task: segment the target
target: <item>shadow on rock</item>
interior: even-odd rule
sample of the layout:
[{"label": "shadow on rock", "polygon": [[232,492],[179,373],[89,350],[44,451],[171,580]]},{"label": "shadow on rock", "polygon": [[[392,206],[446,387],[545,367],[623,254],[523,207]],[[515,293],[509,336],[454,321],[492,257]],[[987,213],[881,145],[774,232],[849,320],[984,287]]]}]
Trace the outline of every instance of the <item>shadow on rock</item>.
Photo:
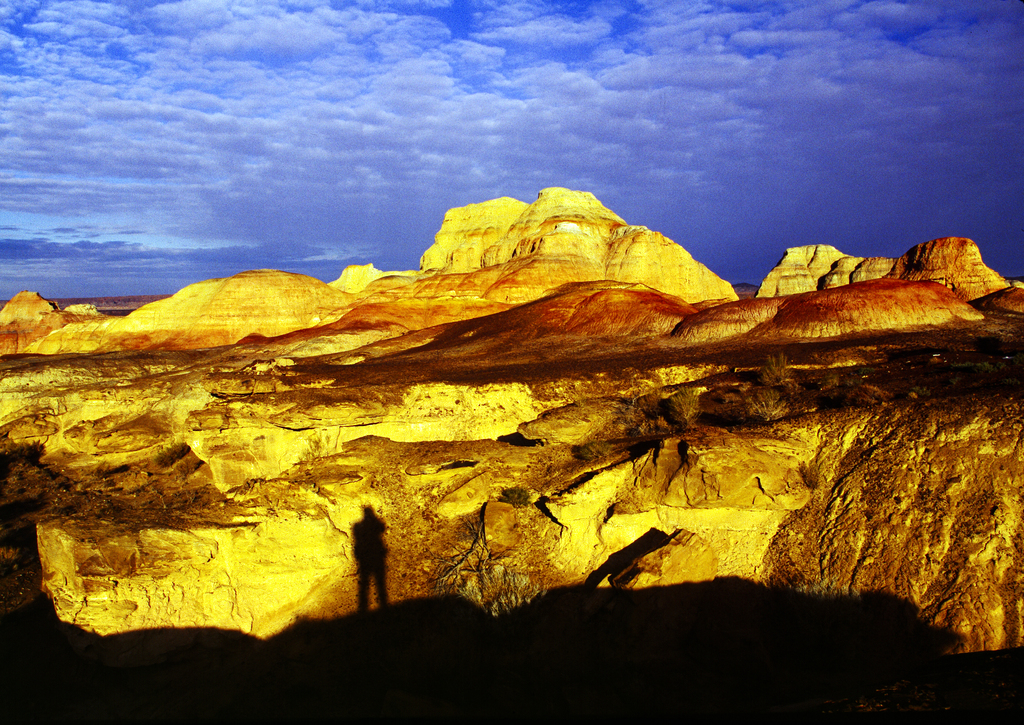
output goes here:
[{"label": "shadow on rock", "polygon": [[29,714],[46,716],[307,717],[390,715],[505,715],[672,714],[687,712],[756,711],[816,698],[843,696],[892,677],[951,648],[956,637],[921,623],[913,605],[886,595],[773,589],[741,579],[723,578],[710,582],[630,591],[606,588],[555,590],[510,615],[494,619],[461,599],[416,600],[333,621],[302,621],[267,642],[206,630],[137,632],[94,640],[96,652],[148,646],[145,638],[192,637],[196,645],[165,663],[148,667],[116,669],[76,660],[20,675],[29,679],[38,676],[49,691],[65,691],[61,678],[77,678],[68,691],[82,694],[73,711],[48,701],[41,713],[38,700]]}]

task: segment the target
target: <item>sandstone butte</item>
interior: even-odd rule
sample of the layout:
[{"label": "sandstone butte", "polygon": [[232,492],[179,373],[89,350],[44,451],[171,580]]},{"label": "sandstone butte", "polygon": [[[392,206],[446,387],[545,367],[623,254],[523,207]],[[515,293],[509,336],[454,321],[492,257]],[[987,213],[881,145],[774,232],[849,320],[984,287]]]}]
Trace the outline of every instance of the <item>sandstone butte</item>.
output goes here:
[{"label": "sandstone butte", "polygon": [[775,297],[837,287],[851,283],[885,277],[917,281],[934,281],[945,285],[964,301],[969,301],[1009,286],[1009,282],[984,265],[977,245],[968,238],[950,237],[932,240],[915,246],[898,259],[850,257],[827,245],[812,245],[787,249],[782,259],[766,276],[758,290],[756,297]]},{"label": "sandstone butte", "polygon": [[93,324],[106,317],[99,314],[93,305],[73,305],[62,312],[54,302],[42,298],[38,293],[23,290],[13,297],[0,311],[0,354],[20,353],[25,351],[36,341],[71,322],[86,325]]},{"label": "sandstone butte", "polygon": [[980,252],[975,242],[969,239],[957,237],[946,237],[932,240],[915,246],[896,261],[888,277],[909,280],[925,280],[936,281],[949,287],[957,296],[966,301],[970,301],[1007,287],[1009,283],[1000,275],[984,265]]}]

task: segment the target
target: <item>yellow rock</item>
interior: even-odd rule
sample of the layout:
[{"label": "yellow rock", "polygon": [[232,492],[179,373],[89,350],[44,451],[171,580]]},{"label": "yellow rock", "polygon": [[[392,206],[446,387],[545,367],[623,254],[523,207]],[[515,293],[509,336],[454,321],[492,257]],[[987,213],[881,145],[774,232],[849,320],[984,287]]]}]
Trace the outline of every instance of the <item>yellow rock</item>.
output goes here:
[{"label": "yellow rock", "polygon": [[482,252],[502,238],[528,205],[523,202],[507,197],[492,200],[451,209],[446,213],[440,229],[435,236],[434,244],[423,253],[420,263],[420,271],[437,271],[443,273],[463,273],[480,269]]},{"label": "yellow rock", "polygon": [[835,262],[847,256],[830,245],[808,245],[787,249],[783,257],[763,280],[756,294],[758,298],[783,296],[815,290],[819,288],[819,280],[827,274]]},{"label": "yellow rock", "polygon": [[352,301],[352,297],[310,277],[272,270],[257,270],[241,273],[229,278],[208,280],[188,286],[171,297],[145,305],[123,318],[115,318],[99,323],[72,324],[33,344],[28,351],[40,353],[153,349],[190,349],[232,344],[249,335],[274,336],[324,323],[339,317]]},{"label": "yellow rock", "polygon": [[349,265],[342,272],[339,277],[328,285],[344,293],[355,294],[361,292],[372,282],[391,273],[376,269],[374,265],[371,263],[363,265]]}]

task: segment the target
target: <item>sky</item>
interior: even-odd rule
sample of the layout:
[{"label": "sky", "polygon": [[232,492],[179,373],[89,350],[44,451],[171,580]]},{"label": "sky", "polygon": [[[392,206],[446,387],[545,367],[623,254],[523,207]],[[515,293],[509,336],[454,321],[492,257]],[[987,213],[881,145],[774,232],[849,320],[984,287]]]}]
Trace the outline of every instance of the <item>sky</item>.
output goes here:
[{"label": "sky", "polygon": [[341,0],[0,0],[0,300],[28,288],[51,298],[171,293],[196,281],[271,267],[333,281],[346,265],[372,262],[380,269],[415,269],[448,209],[505,195],[532,203],[541,189],[553,186],[589,191],[626,221],[660,231],[728,281],[758,283],[789,247],[823,242],[855,256],[898,256],[916,244],[945,235],[974,238],[987,264],[1006,276],[1024,275],[1024,3],[1017,0],[633,1]]}]

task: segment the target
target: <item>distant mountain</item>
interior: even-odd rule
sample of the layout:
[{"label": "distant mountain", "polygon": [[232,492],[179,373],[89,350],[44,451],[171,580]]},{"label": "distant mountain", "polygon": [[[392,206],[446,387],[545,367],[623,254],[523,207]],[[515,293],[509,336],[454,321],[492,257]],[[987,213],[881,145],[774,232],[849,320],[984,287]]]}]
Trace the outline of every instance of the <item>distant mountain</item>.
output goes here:
[{"label": "distant mountain", "polygon": [[746,299],[754,297],[759,287],[760,286],[748,283],[737,283],[732,285],[735,292],[740,299]]}]

